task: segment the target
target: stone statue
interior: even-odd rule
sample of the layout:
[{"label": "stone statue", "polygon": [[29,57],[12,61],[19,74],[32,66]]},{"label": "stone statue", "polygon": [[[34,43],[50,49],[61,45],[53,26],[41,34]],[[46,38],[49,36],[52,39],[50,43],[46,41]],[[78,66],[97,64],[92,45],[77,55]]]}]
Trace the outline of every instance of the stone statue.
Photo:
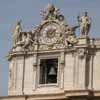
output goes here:
[{"label": "stone statue", "polygon": [[14,28],[12,36],[13,44],[13,46],[17,46],[16,45],[19,40],[19,37],[20,33],[22,30],[21,24],[21,20],[17,22]]},{"label": "stone statue", "polygon": [[71,26],[67,25],[66,25],[65,33],[68,34],[76,35],[75,34],[76,29],[80,26],[69,27]]},{"label": "stone statue", "polygon": [[77,16],[78,21],[80,26],[80,32],[81,36],[87,36],[89,32],[91,25],[91,18],[89,17],[87,12],[85,12],[85,15],[80,17],[81,16]]},{"label": "stone statue", "polygon": [[33,42],[34,44],[34,39],[32,39],[32,34],[33,33],[29,32],[28,31],[27,36],[24,42],[23,48],[25,49],[29,48],[27,47],[32,44]]},{"label": "stone statue", "polygon": [[76,29],[80,26],[69,27],[71,26],[66,25],[65,36],[65,45],[68,45],[66,46],[70,45],[73,46],[76,42],[77,44],[77,40],[75,34]]},{"label": "stone statue", "polygon": [[20,46],[22,47],[25,43],[25,41],[27,37],[27,33],[25,32],[21,32],[20,36],[20,40],[17,42],[15,47]]},{"label": "stone statue", "polygon": [[[34,39],[35,35],[33,34],[31,33],[33,32],[20,32],[20,39],[13,48],[13,49],[17,49],[14,51],[18,51],[26,49],[32,49],[33,47],[33,43],[34,45],[35,37]],[[19,49],[18,50],[18,48],[19,48]]]}]

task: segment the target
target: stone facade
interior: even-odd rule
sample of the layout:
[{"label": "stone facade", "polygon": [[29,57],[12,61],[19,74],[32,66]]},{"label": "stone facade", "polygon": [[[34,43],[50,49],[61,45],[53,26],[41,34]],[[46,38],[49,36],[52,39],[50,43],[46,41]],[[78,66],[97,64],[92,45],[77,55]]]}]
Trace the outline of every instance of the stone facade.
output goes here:
[{"label": "stone facade", "polygon": [[[88,35],[88,33],[82,33],[80,37],[76,37],[75,32],[76,28],[81,27],[79,26],[72,27],[65,23],[65,21],[64,17],[62,14],[58,13],[58,9],[54,7],[54,5],[49,4],[47,10],[42,12],[43,19],[42,23],[33,30],[30,32],[22,32],[21,29],[21,23],[17,23],[16,27],[15,28],[13,40],[13,47],[11,51],[10,51],[8,55],[9,67],[9,76],[8,93],[8,97],[0,97],[0,100],[53,100],[57,99],[62,100],[64,99],[69,100],[100,100],[100,76],[99,78],[100,72],[100,66],[99,68],[100,62],[99,63],[100,55],[100,39],[91,39]],[[45,71],[45,67],[40,64],[44,64],[41,62],[45,62],[47,71],[46,69]],[[55,58],[57,62],[55,64]],[[54,69],[51,71],[51,67]],[[47,69],[48,65],[50,67]],[[53,65],[51,66],[50,65],[51,63]],[[51,76],[54,75],[53,77]]]}]

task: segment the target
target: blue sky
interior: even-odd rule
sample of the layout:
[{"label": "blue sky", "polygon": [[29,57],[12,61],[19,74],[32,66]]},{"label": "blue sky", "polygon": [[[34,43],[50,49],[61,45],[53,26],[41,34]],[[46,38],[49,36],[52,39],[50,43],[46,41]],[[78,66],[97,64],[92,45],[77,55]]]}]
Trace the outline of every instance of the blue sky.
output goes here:
[{"label": "blue sky", "polygon": [[33,29],[33,27],[37,25],[41,22],[41,18],[40,13],[41,9],[44,9],[48,3],[52,3],[55,4],[56,7],[60,8],[61,12],[65,17],[69,25],[73,25],[73,26],[77,24],[77,18],[76,20],[77,15],[79,15],[83,14],[84,11],[88,11],[88,12],[92,19],[92,27],[89,35],[92,37],[100,37],[100,15],[99,11],[100,7],[100,0],[0,0],[0,96],[4,96],[7,95],[7,91],[8,77],[8,63],[6,57],[11,47],[12,43],[11,37],[12,33],[12,28],[14,24],[15,24],[17,20],[22,19],[23,31],[28,31],[32,29]]}]

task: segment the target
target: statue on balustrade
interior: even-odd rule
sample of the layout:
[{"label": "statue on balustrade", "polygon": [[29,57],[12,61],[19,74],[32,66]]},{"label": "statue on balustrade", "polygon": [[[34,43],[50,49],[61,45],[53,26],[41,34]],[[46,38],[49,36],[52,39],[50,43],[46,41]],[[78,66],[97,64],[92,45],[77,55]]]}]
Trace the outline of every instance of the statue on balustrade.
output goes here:
[{"label": "statue on balustrade", "polygon": [[77,16],[78,21],[80,26],[80,32],[81,36],[87,36],[91,27],[91,22],[92,22],[90,17],[89,17],[87,12],[85,12],[85,15],[80,17],[81,16]]},{"label": "statue on balustrade", "polygon": [[13,42],[12,40],[13,44],[13,46],[16,46],[17,42],[21,39],[19,38],[20,32],[22,32],[21,20],[17,22],[13,30],[12,38]]}]

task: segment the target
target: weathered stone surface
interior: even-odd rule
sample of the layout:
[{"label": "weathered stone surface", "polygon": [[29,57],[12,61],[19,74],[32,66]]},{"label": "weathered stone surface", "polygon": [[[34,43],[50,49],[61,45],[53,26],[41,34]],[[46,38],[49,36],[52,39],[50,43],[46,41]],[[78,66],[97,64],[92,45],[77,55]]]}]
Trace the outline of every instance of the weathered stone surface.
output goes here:
[{"label": "weathered stone surface", "polygon": [[[78,38],[75,33],[75,29],[79,27],[80,26],[71,27],[68,25],[64,23],[64,17],[63,15],[59,15],[57,8],[54,7],[54,5],[49,5],[47,10],[43,14],[43,22],[38,26],[31,32],[19,32],[19,34],[16,41],[15,36],[13,41],[14,41],[13,45],[15,45],[16,44],[8,55],[9,65],[9,72],[8,97],[1,97],[0,100],[53,100],[59,99],[64,100],[62,99],[71,100],[85,100],[89,99],[93,96],[92,100],[97,100],[97,96],[98,97],[100,98],[100,76],[99,78],[100,72],[100,39],[92,39],[90,38],[86,35],[82,34],[82,36]],[[57,77],[56,78],[57,82],[53,83],[44,83],[40,84],[40,76],[44,77],[43,78],[47,79],[50,69],[50,67],[48,71],[47,68],[49,65],[45,67],[46,62],[43,66],[41,64],[41,62],[45,59],[52,59],[56,58],[58,62],[54,62],[55,65],[54,70],[57,69],[56,73]],[[46,71],[43,71],[43,74],[46,73],[44,76],[40,73],[41,69]],[[44,68],[44,69],[41,68],[41,66]]]}]

